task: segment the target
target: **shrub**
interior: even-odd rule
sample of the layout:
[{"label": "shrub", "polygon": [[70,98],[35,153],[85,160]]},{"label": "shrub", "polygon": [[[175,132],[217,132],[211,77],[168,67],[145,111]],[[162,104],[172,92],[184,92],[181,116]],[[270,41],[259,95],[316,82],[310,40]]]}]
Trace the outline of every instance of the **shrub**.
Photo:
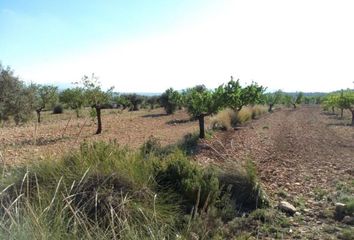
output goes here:
[{"label": "shrub", "polygon": [[194,207],[194,211],[200,209],[206,209],[208,205],[212,205],[216,198],[219,187],[219,182],[217,177],[213,171],[209,170],[204,170],[199,168],[188,160],[183,153],[180,153],[169,156],[166,160],[165,164],[157,170],[156,180],[162,190],[173,189],[180,197],[185,208],[186,213],[190,213]]},{"label": "shrub", "polygon": [[62,105],[56,105],[55,107],[54,105],[53,112],[51,113],[56,114],[62,114],[63,113],[63,109]]},{"label": "shrub", "polygon": [[230,186],[229,190],[231,195],[230,197],[238,207],[244,209],[252,210],[260,207],[264,207],[269,205],[267,197],[261,188],[258,182],[256,175],[256,170],[254,165],[251,161],[247,161],[244,168],[240,167],[232,167],[227,170],[220,175],[219,179],[224,188]]},{"label": "shrub", "polygon": [[261,206],[263,202],[256,179],[254,165],[247,165],[245,171],[233,169],[225,173],[213,168],[202,168],[193,162],[179,149],[161,153],[158,141],[151,137],[142,148],[143,152],[136,152],[118,146],[113,143],[82,143],[80,150],[72,153],[59,160],[48,159],[34,162],[27,167],[17,167],[6,172],[0,182],[0,200],[2,204],[0,208],[1,225],[0,234],[1,239],[125,239],[174,239],[178,234],[187,237],[195,236],[208,239],[219,236],[221,227],[227,219],[222,217],[226,212],[230,217],[235,216],[238,208]]}]

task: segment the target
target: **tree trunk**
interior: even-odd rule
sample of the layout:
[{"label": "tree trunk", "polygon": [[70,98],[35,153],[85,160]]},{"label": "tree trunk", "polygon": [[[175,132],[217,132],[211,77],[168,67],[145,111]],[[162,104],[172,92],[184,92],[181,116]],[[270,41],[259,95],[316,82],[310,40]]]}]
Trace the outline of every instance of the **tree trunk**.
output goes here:
[{"label": "tree trunk", "polygon": [[102,131],[102,127],[101,112],[101,108],[100,106],[96,106],[95,109],[96,109],[97,121],[98,121],[97,124],[98,124],[96,134],[100,134]]},{"label": "tree trunk", "polygon": [[269,107],[268,112],[272,112],[272,110],[273,104],[269,104]]},{"label": "tree trunk", "polygon": [[352,121],[351,125],[354,126],[354,110],[351,110],[352,116]]},{"label": "tree trunk", "polygon": [[293,103],[293,108],[296,109],[296,103]]},{"label": "tree trunk", "polygon": [[37,122],[40,123],[41,121],[41,109],[37,109],[36,111],[37,115]]},{"label": "tree trunk", "polygon": [[204,115],[200,115],[199,117],[198,115],[199,125],[200,131],[199,138],[204,139],[205,137],[205,128],[204,119]]},{"label": "tree trunk", "polygon": [[334,115],[335,111],[335,108],[333,106],[332,108],[332,112]]},{"label": "tree trunk", "polygon": [[80,116],[80,112],[78,108],[75,109],[76,115],[76,117],[79,118]]}]

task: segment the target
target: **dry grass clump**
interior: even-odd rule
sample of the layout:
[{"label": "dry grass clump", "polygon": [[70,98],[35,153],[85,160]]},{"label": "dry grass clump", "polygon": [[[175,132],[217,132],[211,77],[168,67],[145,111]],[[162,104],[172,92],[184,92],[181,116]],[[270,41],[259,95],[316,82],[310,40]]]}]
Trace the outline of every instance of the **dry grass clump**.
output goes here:
[{"label": "dry grass clump", "polygon": [[252,119],[256,119],[258,117],[268,112],[268,108],[266,106],[262,105],[256,105],[252,107]]},{"label": "dry grass clump", "polygon": [[229,108],[226,108],[213,117],[211,121],[212,127],[213,129],[228,130],[232,128],[232,126],[236,124],[237,122],[237,116],[236,112]]},{"label": "dry grass clump", "polygon": [[233,110],[229,108],[227,108],[220,112],[212,118],[211,125],[213,129],[225,130],[229,130],[230,129],[238,124],[242,124],[252,119],[255,119],[267,112],[267,107],[262,105],[257,105],[253,106],[249,106],[243,107],[240,111],[236,112]]}]

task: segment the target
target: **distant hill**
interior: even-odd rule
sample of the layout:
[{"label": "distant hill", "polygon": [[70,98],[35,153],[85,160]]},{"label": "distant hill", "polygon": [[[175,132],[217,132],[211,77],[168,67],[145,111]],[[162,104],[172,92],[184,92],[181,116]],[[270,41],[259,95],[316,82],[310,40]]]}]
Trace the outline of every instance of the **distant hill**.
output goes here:
[{"label": "distant hill", "polygon": [[[303,92],[304,96],[307,97],[311,97],[324,96],[328,94],[329,93],[323,92]],[[295,96],[299,93],[297,92],[285,92],[285,94],[292,96]]]}]

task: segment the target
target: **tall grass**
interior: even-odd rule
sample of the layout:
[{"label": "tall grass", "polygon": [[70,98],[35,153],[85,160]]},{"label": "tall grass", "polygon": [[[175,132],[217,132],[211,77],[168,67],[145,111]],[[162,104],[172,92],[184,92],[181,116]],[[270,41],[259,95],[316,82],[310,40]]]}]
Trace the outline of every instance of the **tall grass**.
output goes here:
[{"label": "tall grass", "polygon": [[220,112],[215,116],[213,117],[211,121],[212,127],[214,129],[229,130],[230,129],[238,124],[243,124],[251,120],[251,119],[255,119],[262,115],[263,114],[267,113],[267,107],[266,107],[262,105],[257,105],[253,106],[249,106],[243,107],[240,111],[236,112],[234,110],[227,108]]},{"label": "tall grass", "polygon": [[[154,150],[154,143],[147,145],[140,151],[132,151],[112,143],[84,143],[78,151],[59,159],[48,159],[32,163],[28,166],[16,167],[7,171],[1,179],[0,192],[0,239],[176,239],[178,235],[182,239],[189,239],[192,232],[207,240],[219,230],[217,222],[228,221],[237,215],[238,210],[249,203],[262,202],[254,172],[245,170],[241,175],[238,171],[225,172],[215,168],[202,168],[192,162],[183,151],[176,149],[164,153]],[[211,231],[198,231],[197,225]],[[226,214],[230,217],[227,219],[221,216]]]}]

